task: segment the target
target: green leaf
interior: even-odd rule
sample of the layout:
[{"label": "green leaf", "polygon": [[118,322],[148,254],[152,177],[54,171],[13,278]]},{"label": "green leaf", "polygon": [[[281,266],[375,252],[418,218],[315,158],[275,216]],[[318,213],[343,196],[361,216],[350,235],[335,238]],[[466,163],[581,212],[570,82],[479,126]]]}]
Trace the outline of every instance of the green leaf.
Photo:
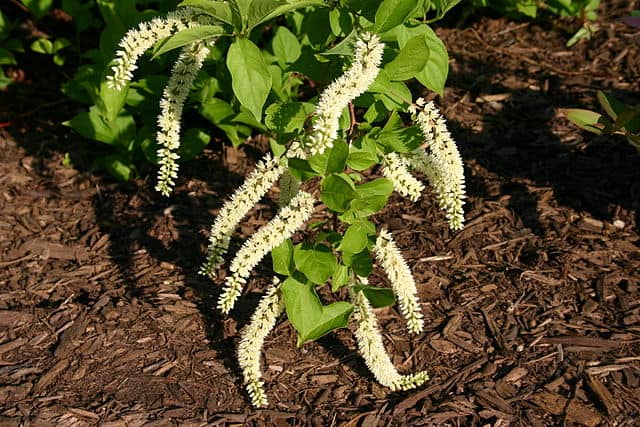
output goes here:
[{"label": "green leaf", "polygon": [[311,6],[317,6],[322,7],[326,6],[325,2],[321,0],[255,0],[251,2],[247,15],[248,30],[251,30],[262,23],[299,8]]},{"label": "green leaf", "polygon": [[424,36],[429,50],[429,54],[427,62],[424,68],[415,76],[418,81],[426,87],[442,96],[444,95],[444,89],[449,70],[447,49],[442,41],[431,28],[425,25],[426,31]]},{"label": "green leaf", "polygon": [[372,84],[367,91],[374,93],[383,93],[381,94],[387,93],[390,89],[390,78],[388,74],[385,70],[380,70],[376,78]]},{"label": "green leaf", "polygon": [[47,39],[43,38],[39,38],[32,43],[30,47],[33,52],[44,54],[53,54],[53,45],[51,41]]},{"label": "green leaf", "polygon": [[135,174],[135,170],[132,164],[126,159],[121,155],[115,154],[106,156],[99,161],[105,169],[113,176],[123,181],[127,181],[131,179]]},{"label": "green leaf", "polygon": [[334,141],[332,148],[324,151],[322,154],[308,157],[308,161],[313,170],[322,175],[341,172],[344,170],[349,152],[348,144],[341,139]]},{"label": "green leaf", "polygon": [[420,130],[415,125],[398,129],[383,129],[378,135],[376,139],[377,143],[383,148],[386,153],[395,152],[404,153],[412,151],[421,145],[424,141],[424,137]]},{"label": "green leaf", "polygon": [[234,146],[240,145],[251,133],[250,128],[234,123],[233,120],[235,112],[231,105],[221,99],[213,98],[202,104],[199,111],[201,115],[213,123],[219,128],[223,130]]},{"label": "green leaf", "polygon": [[53,59],[54,64],[60,66],[64,65],[65,60],[64,57],[58,54],[54,54]]},{"label": "green leaf", "polygon": [[392,289],[375,287],[373,286],[357,285],[352,288],[357,292],[361,291],[367,298],[371,304],[373,308],[381,308],[393,305],[395,302],[395,297],[394,293]]},{"label": "green leaf", "polygon": [[375,25],[373,30],[378,33],[382,33],[404,23],[416,7],[419,2],[415,0],[384,0],[377,10],[375,16]]},{"label": "green leaf", "polygon": [[203,149],[207,146],[211,139],[211,138],[203,129],[197,128],[189,128],[184,134],[181,139],[180,149],[179,147],[180,159],[183,161],[187,161],[192,159],[202,152]]},{"label": "green leaf", "polygon": [[601,135],[604,128],[602,121],[604,119],[602,115],[596,112],[582,109],[563,109],[562,111],[570,121],[582,129],[596,134]]},{"label": "green leaf", "polygon": [[617,118],[617,116],[628,108],[626,105],[614,97],[609,95],[602,91],[597,91],[597,98],[600,104],[607,114],[615,121]]},{"label": "green leaf", "polygon": [[350,276],[348,267],[344,265],[338,265],[336,269],[332,275],[332,282],[331,286],[332,292],[336,292],[338,290],[342,287],[349,283]]},{"label": "green leaf", "polygon": [[337,44],[330,49],[319,54],[325,56],[337,55],[344,56],[352,56],[354,49],[354,43],[358,36],[358,31],[354,29],[344,38]]},{"label": "green leaf", "polygon": [[427,64],[429,57],[430,50],[425,35],[418,35],[408,40],[404,47],[400,51],[398,55],[388,64],[384,68],[392,81],[403,81],[414,77],[424,69]]},{"label": "green leaf", "polygon": [[239,38],[231,45],[227,57],[227,66],[231,74],[233,92],[242,105],[246,107],[254,116],[259,121],[261,121],[262,112],[262,108],[268,96],[272,83],[268,65],[265,61],[260,50],[254,43],[247,39]]},{"label": "green leaf", "polygon": [[378,146],[383,149],[386,153],[395,152],[408,152],[414,150],[424,142],[422,132],[415,126],[404,127],[404,123],[397,112],[393,112],[389,117],[383,129],[375,135],[375,139]]},{"label": "green leaf", "polygon": [[214,17],[228,24],[233,25],[233,14],[229,2],[225,1],[201,0],[183,0],[178,7],[189,7],[200,10],[206,14]]},{"label": "green leaf", "polygon": [[388,111],[383,102],[379,100],[377,100],[370,106],[363,116],[365,120],[369,123],[373,123],[382,121],[387,115]]},{"label": "green leaf", "polygon": [[273,249],[271,253],[273,268],[274,272],[282,275],[289,276],[294,272],[295,268],[293,253],[294,249],[291,240],[287,239],[280,245]]},{"label": "green leaf", "polygon": [[321,199],[326,206],[330,209],[337,212],[343,212],[347,209],[351,200],[355,198],[356,194],[354,186],[350,179],[346,176],[341,174],[342,175],[329,175],[323,179],[321,187]]},{"label": "green leaf", "polygon": [[351,267],[354,272],[358,275],[362,277],[368,277],[371,273],[373,269],[373,264],[370,252],[366,249],[361,252],[356,254],[352,254],[348,252],[344,252],[342,255],[342,259],[345,264]]},{"label": "green leaf", "polygon": [[154,46],[152,60],[163,54],[170,51],[190,44],[196,42],[220,36],[224,32],[222,27],[214,25],[203,25],[185,29],[176,33],[157,42]]},{"label": "green leaf", "polygon": [[301,47],[295,35],[285,27],[278,27],[272,41],[272,45],[273,51],[277,58],[284,63],[289,64],[294,62],[301,56]]},{"label": "green leaf", "polygon": [[356,209],[360,211],[361,216],[367,216],[379,211],[385,206],[388,199],[393,190],[393,184],[388,178],[379,178],[356,187],[357,200],[352,203],[352,209]]},{"label": "green leaf", "polygon": [[325,245],[321,244],[314,245],[309,243],[304,243],[295,246],[293,255],[296,268],[315,284],[320,284],[325,283],[337,267],[337,260],[330,248]]},{"label": "green leaf", "polygon": [[436,9],[437,15],[434,19],[439,20],[451,9],[462,1],[460,0],[432,0],[434,5]]},{"label": "green leaf", "polygon": [[1,10],[0,11],[0,40],[4,40],[9,34],[11,30],[11,27],[8,20]]},{"label": "green leaf", "polygon": [[0,65],[12,65],[16,64],[16,61],[14,56],[9,50],[2,48],[0,48]]},{"label": "green leaf", "polygon": [[286,133],[290,133],[303,129],[308,114],[312,112],[314,107],[312,104],[299,102],[286,102],[282,103],[275,103],[268,106],[265,112],[265,124],[269,129],[274,131],[279,134]]},{"label": "green leaf", "polygon": [[53,5],[53,0],[21,0],[24,5],[26,6],[36,19],[40,19],[47,14]]},{"label": "green leaf", "polygon": [[129,145],[129,142],[135,138],[136,130],[134,118],[129,114],[125,114],[116,118],[116,120],[108,122],[101,116],[97,107],[93,106],[89,111],[80,113],[64,124],[70,126],[83,137],[112,145],[116,145],[125,148]]},{"label": "green leaf", "polygon": [[52,52],[57,52],[67,47],[71,46],[71,42],[68,39],[64,38],[59,38],[54,41],[53,44],[52,48]]},{"label": "green leaf", "polygon": [[343,9],[333,8],[329,13],[329,22],[331,29],[332,33],[337,37],[343,37],[349,34],[353,31],[353,24],[354,20],[353,15],[349,13]]},{"label": "green leaf", "polygon": [[[367,247],[369,234],[370,232],[372,223],[366,220],[359,220],[348,227],[338,248],[337,249],[344,252],[349,252],[354,254],[359,253]],[[375,227],[373,231],[375,232]]]},{"label": "green leaf", "polygon": [[308,161],[296,158],[292,158],[288,160],[289,169],[293,176],[299,181],[305,181],[318,175],[309,165]]},{"label": "green leaf", "polygon": [[321,337],[333,330],[347,326],[349,317],[354,307],[349,303],[342,301],[325,306],[321,302],[312,285],[308,283],[302,283],[290,276],[281,286],[285,306],[288,318],[298,333],[297,347],[301,347],[304,343]]},{"label": "green leaf", "polygon": [[358,139],[351,145],[349,155],[347,159],[347,165],[352,169],[359,171],[366,170],[378,162],[378,157],[376,149],[376,145],[374,141],[366,135]]}]

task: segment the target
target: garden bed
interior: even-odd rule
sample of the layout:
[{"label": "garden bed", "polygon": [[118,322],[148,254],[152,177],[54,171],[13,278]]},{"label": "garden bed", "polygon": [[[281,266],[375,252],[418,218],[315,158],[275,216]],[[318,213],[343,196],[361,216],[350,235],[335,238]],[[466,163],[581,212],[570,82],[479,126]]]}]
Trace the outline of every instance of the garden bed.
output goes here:
[{"label": "garden bed", "polygon": [[[90,154],[89,144],[58,123],[72,116],[75,106],[60,101],[55,79],[46,79],[38,68],[25,66],[22,87],[1,94],[0,165],[0,425],[175,425],[435,425],[635,425],[640,409],[640,154],[621,138],[586,136],[560,115],[558,108],[593,106],[596,89],[610,90],[627,100],[638,101],[640,69],[638,33],[618,21],[630,12],[624,1],[611,1],[601,8],[598,33],[568,50],[564,45],[567,35],[560,26],[479,17],[464,29],[440,27],[437,32],[450,51],[451,71],[444,97],[438,102],[461,149],[466,168],[468,192],[465,230],[452,233],[432,197],[424,196],[414,205],[397,196],[374,221],[391,229],[417,280],[427,331],[417,338],[409,338],[395,308],[378,310],[389,353],[400,371],[428,370],[432,379],[421,389],[394,393],[376,383],[357,353],[353,333],[346,328],[296,350],[294,329],[286,322],[278,324],[265,345],[264,370],[270,409],[256,411],[249,406],[234,354],[238,337],[269,280],[267,265],[258,269],[232,316],[223,316],[214,308],[221,286],[196,274],[205,254],[208,228],[222,204],[267,148],[259,137],[237,150],[215,142],[197,159],[185,164],[174,196],[165,199],[154,192],[152,179],[123,184],[64,164],[65,152]],[[241,228],[239,237],[246,237],[275,214],[273,196],[257,207]]]}]

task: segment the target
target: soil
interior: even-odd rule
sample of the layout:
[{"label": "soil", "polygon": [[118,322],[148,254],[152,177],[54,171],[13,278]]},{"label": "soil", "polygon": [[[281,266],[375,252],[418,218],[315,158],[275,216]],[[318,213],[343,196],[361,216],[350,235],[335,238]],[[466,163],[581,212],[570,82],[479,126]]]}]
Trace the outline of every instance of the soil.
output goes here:
[{"label": "soil", "polygon": [[[94,146],[59,124],[80,108],[65,102],[54,79],[37,67],[14,70],[23,81],[1,95],[0,164],[0,425],[123,426],[160,425],[306,425],[321,426],[430,425],[475,426],[637,425],[640,406],[640,154],[622,138],[588,135],[563,118],[560,107],[596,107],[595,91],[605,89],[630,102],[640,103],[639,33],[618,21],[633,9],[627,1],[602,1],[597,34],[569,49],[564,46],[573,29],[570,21],[517,22],[481,16],[459,28],[441,27],[437,30],[451,53],[451,72],[444,98],[438,99],[464,157],[468,184],[467,225],[461,232],[451,233],[431,194],[412,204],[397,196],[375,222],[391,228],[416,277],[428,327],[419,338],[409,338],[395,308],[378,310],[388,350],[400,371],[428,370],[432,378],[421,390],[394,393],[376,383],[356,351],[352,331],[346,328],[296,350],[294,329],[281,321],[266,342],[263,367],[270,408],[256,411],[249,406],[234,353],[239,335],[269,280],[267,261],[256,271],[237,309],[223,317],[214,307],[221,285],[196,275],[205,253],[208,229],[220,206],[256,162],[266,147],[257,139],[236,150],[215,142],[202,156],[184,165],[176,193],[166,200],[153,191],[154,177],[123,184],[83,168],[82,155],[89,156]],[[275,214],[273,193],[250,214],[237,236],[236,245]],[[63,161],[66,152],[72,153],[72,167]]]}]

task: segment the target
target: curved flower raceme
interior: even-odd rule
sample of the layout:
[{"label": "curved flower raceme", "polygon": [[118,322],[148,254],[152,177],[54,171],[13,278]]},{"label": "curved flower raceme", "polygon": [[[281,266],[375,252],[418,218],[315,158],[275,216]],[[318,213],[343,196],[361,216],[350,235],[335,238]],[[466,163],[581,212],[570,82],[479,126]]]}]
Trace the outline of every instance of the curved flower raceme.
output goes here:
[{"label": "curved flower raceme", "polygon": [[242,370],[245,383],[253,405],[257,407],[265,407],[268,403],[264,388],[264,384],[261,378],[262,374],[260,366],[261,351],[266,337],[274,327],[278,318],[284,312],[284,304],[279,294],[278,279],[274,277],[273,285],[262,298],[251,318],[250,322],[241,332],[241,336],[237,351],[238,362]]},{"label": "curved flower raceme", "polygon": [[367,366],[379,383],[394,390],[408,390],[418,387],[424,383],[429,379],[428,374],[424,371],[419,372],[407,375],[402,375],[397,371],[384,347],[382,337],[378,328],[378,323],[371,306],[365,295],[361,292],[356,292],[352,294],[352,301],[355,307],[354,316],[356,320],[357,326],[355,333],[357,343],[360,353],[363,357]]},{"label": "curved flower raceme", "polygon": [[165,196],[169,195],[175,184],[174,179],[177,178],[178,165],[176,161],[179,157],[176,151],[180,145],[181,118],[184,104],[193,83],[206,58],[210,51],[203,42],[195,42],[183,48],[177,61],[174,66],[168,83],[164,90],[160,105],[161,110],[157,120],[159,129],[157,133],[157,141],[160,147],[157,152],[160,166],[158,174],[158,182],[155,189]]},{"label": "curved flower raceme", "polygon": [[419,199],[420,195],[424,189],[424,185],[414,177],[411,174],[408,168],[408,162],[396,153],[389,153],[384,156],[384,167],[382,171],[383,175],[391,181],[395,190],[400,194],[415,202]]},{"label": "curved flower raceme", "polygon": [[113,75],[107,76],[108,84],[111,87],[121,91],[132,78],[133,73],[137,68],[137,62],[140,57],[158,41],[190,26],[197,24],[195,20],[196,12],[190,8],[182,8],[175,11],[168,13],[166,17],[156,17],[149,21],[140,23],[136,29],[130,29],[119,43],[119,49],[116,53],[116,57],[112,69]]},{"label": "curved flower raceme", "polygon": [[416,285],[410,270],[397,247],[390,233],[385,230],[381,230],[373,249],[377,259],[380,263],[388,276],[397,299],[400,310],[407,323],[408,331],[416,334],[423,331],[424,326],[423,317],[417,297],[417,292]]},{"label": "curved flower raceme", "polygon": [[321,154],[327,149],[333,147],[333,141],[338,137],[339,119],[343,111],[351,101],[365,92],[378,76],[384,45],[375,34],[365,33],[356,40],[354,59],[350,68],[323,91],[315,110],[311,129],[307,136],[300,141],[294,141],[288,151],[288,156],[305,158],[309,155]]},{"label": "curved flower raceme", "polygon": [[211,229],[207,254],[207,260],[201,268],[200,274],[212,276],[214,270],[224,262],[223,256],[228,249],[231,237],[239,222],[249,211],[269,190],[284,172],[285,168],[278,159],[267,154],[236,191],[220,210],[216,219]]},{"label": "curved flower raceme", "polygon": [[261,261],[264,256],[293,235],[295,231],[309,219],[313,211],[314,198],[308,193],[300,191],[270,222],[258,230],[250,239],[246,241],[236,255],[229,268],[232,274],[226,278],[224,290],[218,301],[218,307],[225,315],[232,309],[243,288],[246,281],[254,267]]},{"label": "curved flower raceme", "polygon": [[437,199],[440,206],[445,212],[451,229],[455,230],[462,229],[464,222],[464,213],[463,209],[465,194],[465,181],[463,164],[456,145],[449,132],[444,119],[433,102],[425,103],[424,99],[418,98],[415,105],[411,106],[409,111],[414,115],[414,119],[420,127],[425,138],[425,145],[430,151],[428,155],[423,149],[418,149],[406,156],[411,167],[425,174],[433,186],[437,194]]},{"label": "curved flower raceme", "polygon": [[[174,185],[178,170],[178,150],[180,142],[181,117],[184,103],[191,87],[209,52],[208,46],[213,43],[200,41],[189,44],[182,49],[179,57],[172,70],[171,76],[161,98],[158,120],[157,140],[159,147],[157,152],[160,166],[156,190],[165,196],[169,195]],[[200,15],[191,8],[182,8],[168,14],[165,18],[159,17],[139,24],[138,28],[129,30],[120,42],[112,70],[113,74],[107,77],[109,87],[121,90],[131,80],[139,58],[158,41],[186,28],[213,23],[210,17]]]}]

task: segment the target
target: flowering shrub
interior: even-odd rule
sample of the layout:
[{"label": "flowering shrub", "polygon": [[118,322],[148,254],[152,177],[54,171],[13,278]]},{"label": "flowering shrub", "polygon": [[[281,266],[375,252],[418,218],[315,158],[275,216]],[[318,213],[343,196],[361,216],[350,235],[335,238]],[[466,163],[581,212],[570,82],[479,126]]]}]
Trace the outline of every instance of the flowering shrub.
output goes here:
[{"label": "flowering shrub", "polygon": [[[395,368],[385,350],[374,310],[397,302],[410,334],[420,334],[424,327],[415,281],[391,234],[383,228],[378,233],[370,217],[381,210],[394,190],[416,202],[425,186],[412,172],[418,172],[431,183],[452,230],[463,227],[464,173],[456,145],[435,105],[420,98],[413,102],[405,81],[414,78],[441,93],[447,73],[446,48],[424,21],[428,14],[443,15],[447,1],[434,10],[420,1],[390,0],[375,2],[344,1],[329,9],[320,1],[219,1],[185,0],[177,11],[141,24],[123,38],[107,82],[116,91],[129,86],[139,57],[150,48],[158,55],[176,48],[181,48],[160,102],[157,136],[159,167],[157,190],[168,196],[177,179],[182,111],[190,89],[214,45],[227,44],[226,63],[231,76],[232,91],[245,117],[271,136],[271,149],[219,212],[212,227],[207,256],[200,272],[217,282],[217,271],[223,264],[234,232],[245,215],[277,182],[280,188],[280,212],[244,243],[231,260],[217,308],[227,314],[234,308],[252,271],[270,252],[276,277],[240,336],[238,359],[251,400],[257,408],[268,405],[261,378],[260,357],[263,342],[282,312],[298,332],[298,347],[354,320],[358,349],[378,382],[396,391],[418,387],[429,378],[425,372],[402,375]],[[283,95],[280,71],[289,72],[304,54],[308,63],[299,64],[309,79],[317,67],[337,70],[318,97],[299,102]],[[282,25],[274,29],[273,50],[278,54],[272,61],[287,64],[283,68],[272,64],[248,35],[261,24],[286,13],[293,31]],[[313,224],[308,240],[294,244],[293,237],[312,217],[318,205],[336,219]],[[333,293],[345,287],[350,300],[323,305],[315,289],[330,283]],[[367,279],[373,270],[373,258],[386,273],[392,288],[370,286]],[[317,34],[300,30],[306,26],[320,27],[329,20],[326,40],[313,39]],[[399,112],[408,111],[414,124],[405,127]],[[370,170],[380,166],[383,177],[370,180]],[[263,106],[276,93],[263,116]],[[302,73],[297,71],[288,77],[299,79]],[[321,55],[313,50],[328,47]]]}]

